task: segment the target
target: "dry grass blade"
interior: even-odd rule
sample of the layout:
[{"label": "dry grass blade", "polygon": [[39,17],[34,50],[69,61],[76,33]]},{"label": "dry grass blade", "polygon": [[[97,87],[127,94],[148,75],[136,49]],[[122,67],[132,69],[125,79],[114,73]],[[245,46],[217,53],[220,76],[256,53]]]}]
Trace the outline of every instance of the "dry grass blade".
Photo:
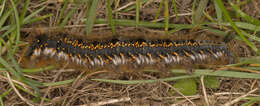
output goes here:
[{"label": "dry grass blade", "polygon": [[250,91],[246,94],[239,97],[223,105],[226,106],[230,106],[237,102],[239,102],[242,98],[246,97],[250,94],[258,90],[258,88],[256,88]]},{"label": "dry grass blade", "polygon": [[12,81],[10,76],[8,72],[6,72],[6,73],[8,80],[9,83],[14,90],[15,92],[19,97],[19,98],[29,105],[32,106],[36,105],[32,103],[34,102],[27,100],[29,99],[24,98],[16,88]]},{"label": "dry grass blade", "polygon": [[176,92],[186,99],[188,101],[194,106],[195,106],[197,105],[193,102],[187,97],[180,92],[180,91],[169,84],[165,82],[161,82],[171,88]]},{"label": "dry grass blade", "polygon": [[206,103],[207,106],[211,106],[209,104],[209,102],[206,90],[204,82],[204,76],[201,76],[200,79],[202,85],[202,89],[204,97],[204,99]]},{"label": "dry grass blade", "polygon": [[[43,96],[40,103],[40,106],[43,106],[44,102],[44,99],[46,99],[46,97],[48,94],[52,86],[49,86],[47,89],[47,90]],[[53,80],[52,79],[52,83],[54,83],[62,72],[63,71],[59,71],[55,76]]]},{"label": "dry grass blade", "polygon": [[[122,102],[130,101],[132,99],[128,97],[123,97],[125,98],[114,99],[103,101],[101,101],[97,103],[92,103],[89,105],[94,106],[106,105],[115,103]],[[87,105],[79,105],[82,106],[89,106]]]},{"label": "dry grass blade", "polygon": [[[113,11],[113,13],[116,12],[120,11],[132,5],[136,4],[136,2],[130,2],[125,5],[120,7]],[[121,0],[117,0],[119,1]]]},{"label": "dry grass blade", "polygon": [[[32,88],[31,87],[19,81],[12,79],[10,80],[15,83],[20,85],[26,89]],[[2,79],[8,80],[9,79],[3,76],[1,74],[0,77]]]}]

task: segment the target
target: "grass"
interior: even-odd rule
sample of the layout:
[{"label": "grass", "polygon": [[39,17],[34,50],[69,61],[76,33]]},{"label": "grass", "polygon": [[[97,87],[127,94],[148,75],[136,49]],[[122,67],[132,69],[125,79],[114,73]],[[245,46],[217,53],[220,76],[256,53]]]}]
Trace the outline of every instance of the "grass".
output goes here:
[{"label": "grass", "polygon": [[165,24],[164,29],[166,36],[168,34],[169,24],[169,13],[168,0],[163,0],[164,4],[164,17],[165,17],[164,22]]},{"label": "grass", "polygon": [[[86,35],[91,35],[91,33],[95,24],[108,24],[111,28],[112,33],[116,35],[116,28],[120,26],[131,27],[139,27],[163,29],[166,35],[169,34],[184,30],[192,30],[198,28],[202,30],[207,30],[210,32],[225,36],[226,34],[226,30],[230,30],[237,33],[234,34],[236,40],[241,40],[251,47],[254,52],[256,52],[256,56],[254,57],[242,59],[236,64],[227,65],[227,66],[238,67],[244,70],[253,70],[257,72],[260,70],[259,66],[252,66],[252,64],[256,65],[260,65],[259,56],[259,50],[254,42],[260,42],[259,34],[260,28],[260,20],[254,18],[248,15],[239,8],[242,4],[235,4],[229,1],[228,3],[231,8],[236,12],[237,16],[232,16],[229,9],[227,9],[222,0],[216,0],[212,1],[206,0],[194,0],[192,7],[192,24],[175,24],[171,21],[170,14],[170,9],[173,9],[177,19],[180,18],[175,0],[171,1],[173,6],[170,8],[169,0],[162,0],[155,14],[155,20],[161,16],[161,11],[163,11],[164,22],[157,22],[141,20],[141,16],[142,6],[151,0],[136,0],[136,4],[113,13],[113,4],[114,0],[106,0],[107,18],[96,18],[98,5],[102,1],[98,0],[95,0],[91,2],[83,2],[86,6],[85,31]],[[36,68],[30,69],[21,67],[17,59],[17,54],[19,54],[21,49],[19,45],[25,42],[21,42],[21,29],[27,26],[46,20],[55,15],[52,13],[46,13],[42,15],[47,6],[43,6],[36,10],[28,12],[31,1],[29,0],[25,0],[22,10],[17,9],[22,1],[16,0],[0,0],[0,43],[1,54],[0,61],[0,76],[7,77],[7,73],[11,74],[12,81],[15,85],[15,88],[10,87],[0,94],[0,105],[4,105],[4,98],[17,88],[24,93],[33,96],[35,99],[43,99],[47,102],[51,101],[51,98],[43,98],[40,91],[41,87],[48,87],[64,85],[69,85],[76,82],[76,78],[61,80],[63,81],[49,82],[44,82],[38,81],[29,77],[28,76],[43,72],[52,71],[56,67],[50,66],[42,68]],[[242,71],[238,72],[230,70],[211,72],[214,70],[204,69],[199,69],[191,75],[183,75],[186,71],[179,69],[170,70],[175,76],[167,78],[161,78],[153,80],[128,80],[130,81],[122,80],[100,79],[90,79],[93,81],[103,82],[107,83],[126,84],[154,83],[164,81],[177,81],[181,79],[196,78],[203,76],[210,76],[234,78],[260,79],[260,75],[253,72],[250,73]],[[81,3],[76,4],[73,8],[69,8],[70,0],[64,0],[61,10],[57,18],[56,25],[62,28],[67,25],[69,20],[73,17]],[[120,12],[128,12],[134,10],[135,8],[135,19],[119,19],[114,15]],[[207,4],[212,2],[217,13],[213,15],[206,12]],[[244,105],[253,104],[260,101],[259,97],[246,97],[248,98],[243,98],[249,101],[243,104]],[[233,21],[233,18],[242,18],[244,21]],[[35,91],[31,91],[23,85],[28,86]],[[40,103],[36,100],[35,103]],[[19,81],[20,83],[14,82]]]},{"label": "grass", "polygon": [[[209,27],[207,26],[212,25],[218,25],[227,26],[231,26],[231,24],[226,22],[219,23],[213,22],[207,22],[196,25],[190,24],[169,24],[168,28],[173,28],[173,30],[169,31],[169,33],[173,33],[184,29],[190,29],[195,27],[196,26],[200,26],[201,29],[209,29],[209,31],[215,33],[219,35],[225,35],[227,34],[223,31]],[[142,21],[140,21],[139,24],[140,27],[156,28],[160,28],[164,27],[165,24],[163,23],[157,23]],[[252,24],[241,22],[235,22],[236,25],[240,28],[242,28],[253,31],[257,31],[260,30],[257,26]],[[118,20],[113,20],[113,23],[118,26],[136,26],[135,21],[131,20],[124,20],[116,19]],[[244,32],[246,36],[257,41],[259,41],[259,37],[253,35],[248,33]],[[95,23],[98,24],[106,24],[108,23],[106,19],[97,19]],[[235,33],[235,38],[239,40],[243,40],[236,34]]]},{"label": "grass", "polygon": [[[251,73],[240,72],[236,72],[229,70],[221,71],[217,71],[205,69],[198,69],[191,75],[184,75],[173,77],[159,79],[153,80],[132,80],[128,81],[124,80],[118,80],[100,79],[93,79],[91,80],[97,81],[113,83],[120,84],[139,84],[152,83],[164,81],[173,81],[183,79],[192,78],[202,76],[212,76],[223,77],[240,78],[245,78],[260,79],[260,75],[259,74]],[[183,69],[173,69],[170,71],[174,74],[187,74],[185,70]],[[158,72],[155,70],[146,70],[144,71],[153,72]]]},{"label": "grass", "polygon": [[89,11],[88,14],[87,12],[88,16],[86,23],[86,34],[89,35],[90,34],[94,24],[96,16],[96,11],[97,5],[99,1],[100,0],[94,0],[94,2],[93,0]]},{"label": "grass", "polygon": [[116,32],[115,31],[115,26],[113,20],[112,11],[111,4],[111,0],[107,0],[107,7],[108,11],[106,12],[108,12],[108,16],[109,24],[111,28],[111,30],[113,34],[113,36]]},{"label": "grass", "polygon": [[230,16],[223,3],[221,0],[217,0],[217,2],[223,12],[223,13],[225,17],[231,25],[232,27],[237,33],[240,37],[241,39],[242,37],[243,41],[247,43],[253,50],[257,52],[258,50],[257,49],[253,43],[247,40],[247,39],[242,33],[241,28],[240,30],[232,20]]},{"label": "grass", "polygon": [[[59,25],[61,22],[64,15],[65,9],[67,9],[69,2],[69,0],[65,0],[64,3],[64,4],[58,17],[57,21],[57,25]],[[66,17],[70,17],[72,15],[67,15]],[[71,14],[71,12],[69,13]],[[65,22],[64,21],[64,23],[65,23]],[[63,26],[64,26],[64,25],[63,24]]]}]

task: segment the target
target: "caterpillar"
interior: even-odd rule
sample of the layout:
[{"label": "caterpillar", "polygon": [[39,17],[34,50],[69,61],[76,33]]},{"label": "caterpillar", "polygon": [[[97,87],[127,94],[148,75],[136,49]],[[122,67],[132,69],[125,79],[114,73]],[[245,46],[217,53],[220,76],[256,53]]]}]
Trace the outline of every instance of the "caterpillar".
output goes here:
[{"label": "caterpillar", "polygon": [[155,40],[135,39],[122,40],[120,39],[113,39],[101,41],[102,40],[89,40],[77,39],[63,35],[59,37],[51,37],[46,35],[37,36],[32,42],[26,55],[31,58],[41,56],[46,56],[50,58],[56,58],[57,60],[61,60],[70,61],[79,65],[87,66],[92,67],[97,67],[109,65],[113,65],[115,66],[127,64],[144,65],[169,64],[180,64],[180,65],[189,63],[190,64],[194,64],[207,63],[211,60],[216,61],[223,58],[229,62],[226,63],[231,64],[235,62],[233,54],[228,48],[226,44],[222,42],[216,43],[211,41],[201,40],[177,40],[159,39]]}]

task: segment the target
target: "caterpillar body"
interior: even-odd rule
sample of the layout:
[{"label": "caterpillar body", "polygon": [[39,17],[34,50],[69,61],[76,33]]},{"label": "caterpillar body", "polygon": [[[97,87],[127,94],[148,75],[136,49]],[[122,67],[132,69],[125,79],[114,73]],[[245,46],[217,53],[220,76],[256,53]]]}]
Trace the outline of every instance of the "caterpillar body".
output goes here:
[{"label": "caterpillar body", "polygon": [[61,37],[52,37],[44,35],[40,35],[42,36],[37,36],[35,40],[31,43],[27,56],[31,57],[46,56],[50,58],[56,58],[57,60],[61,60],[70,61],[77,64],[85,66],[96,67],[111,65],[117,66],[126,64],[145,65],[168,64],[187,64],[188,61],[190,65],[191,64],[197,64],[206,63],[210,60],[216,61],[223,58],[229,62],[226,63],[230,64],[235,62],[233,54],[223,42],[218,43],[214,43],[210,41],[198,40],[176,40],[176,41],[164,39],[155,40],[133,39],[126,40],[114,39],[103,41],[96,40],[96,41],[71,38],[64,35]]}]

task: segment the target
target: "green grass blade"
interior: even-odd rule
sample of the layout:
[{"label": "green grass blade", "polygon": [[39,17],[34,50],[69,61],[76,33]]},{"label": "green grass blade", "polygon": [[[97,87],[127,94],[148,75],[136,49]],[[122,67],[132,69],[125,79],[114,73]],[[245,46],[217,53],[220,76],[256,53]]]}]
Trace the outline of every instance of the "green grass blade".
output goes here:
[{"label": "green grass blade", "polygon": [[252,104],[255,104],[257,106],[257,101],[259,104],[260,100],[256,101],[258,100],[251,100],[247,102],[242,104],[241,106],[255,106]]},{"label": "green grass blade", "polygon": [[23,77],[22,80],[23,82],[33,88],[33,89],[36,93],[38,98],[39,96],[40,98],[41,93],[40,95],[40,91],[38,87],[42,87],[43,84],[39,82],[32,79],[27,78]]},{"label": "green grass blade", "polygon": [[[33,19],[24,21],[23,25],[24,24],[30,24],[35,22],[40,21],[46,18],[53,16],[53,14],[48,14],[46,15],[34,18]],[[4,31],[7,30],[4,34],[0,35],[3,37],[7,35],[13,31],[13,29],[14,31],[16,26],[14,25],[6,25],[8,26],[4,26],[1,30],[0,28],[0,31]]]},{"label": "green grass blade", "polygon": [[1,41],[5,41],[0,37],[0,53],[2,53],[3,47],[3,42]]},{"label": "green grass blade", "polygon": [[172,4],[174,9],[174,12],[176,16],[177,21],[178,19],[178,11],[177,6],[175,0],[172,0]]},{"label": "green grass blade", "polygon": [[[122,12],[129,12],[131,10],[135,9],[137,5],[132,5],[134,6],[131,6],[127,8],[122,10]],[[142,0],[141,5],[149,1],[150,0]]]},{"label": "green grass blade", "polygon": [[242,30],[241,29],[242,33],[243,34],[251,39],[255,40],[260,42],[260,37],[254,36],[250,34],[249,34],[246,32]]},{"label": "green grass blade", "polygon": [[14,54],[18,48],[18,44],[20,40],[20,25],[19,16],[16,6],[13,1],[14,0],[10,0],[10,1],[12,5],[12,7],[14,11],[16,24],[16,34],[15,32],[16,36],[15,34],[16,38],[16,39],[14,47],[12,51],[12,54]]},{"label": "green grass blade", "polygon": [[195,20],[196,22],[195,17],[195,12],[196,4],[197,0],[194,0],[192,4],[192,18],[191,16],[192,20],[192,24],[196,24],[196,23]]},{"label": "green grass blade", "polygon": [[0,64],[1,64],[13,75],[18,79],[21,79],[21,75],[18,75],[20,74],[16,72],[5,60],[1,57],[0,58]]},{"label": "green grass blade", "polygon": [[192,25],[180,25],[176,26],[176,28],[172,30],[169,31],[169,34],[179,31],[183,29],[190,29],[196,26],[194,25],[190,24]]},{"label": "green grass blade", "polygon": [[[251,67],[244,67],[244,68],[252,70],[260,71],[260,67],[255,67],[249,66]],[[259,63],[258,62],[258,64],[259,64]]]},{"label": "green grass blade", "polygon": [[3,12],[5,8],[6,0],[2,0],[4,1],[1,1],[1,5],[2,3],[0,13],[0,17],[2,17]]},{"label": "green grass blade", "polygon": [[[230,70],[224,71],[215,71],[214,73],[214,70],[200,69],[196,69],[194,73],[192,74],[199,75],[204,75],[213,76],[224,77],[239,78],[249,78],[256,79],[260,79],[260,74],[252,73],[242,72],[228,71]],[[175,73],[184,74],[187,72],[183,69],[172,69],[171,72],[177,74]]]},{"label": "green grass blade", "polygon": [[163,0],[160,2],[160,3],[159,7],[156,13],[155,20],[157,20],[160,14],[162,6],[163,6]]},{"label": "green grass blade", "polygon": [[[0,37],[0,40],[1,44],[6,45],[7,45],[6,41],[4,39]],[[1,45],[1,46],[2,46],[3,45]]]},{"label": "green grass blade", "polygon": [[168,0],[163,0],[164,4],[164,14],[165,20],[164,18],[165,24],[165,29],[164,27],[165,31],[166,36],[168,34],[169,22],[169,15],[168,4]]},{"label": "green grass blade", "polygon": [[244,97],[246,98],[242,98],[246,100],[248,99],[249,101],[245,103],[244,103],[240,106],[253,106],[253,104],[254,104],[258,105],[256,104],[260,102],[260,97]]},{"label": "green grass blade", "polygon": [[109,24],[112,30],[112,33],[114,36],[115,32],[115,27],[112,14],[111,1],[112,0],[107,0],[107,3],[108,15]]},{"label": "green grass blade", "polygon": [[16,26],[14,25],[15,24],[11,25],[10,29],[9,29],[3,34],[0,36],[4,37],[9,34],[15,30]]},{"label": "green grass blade", "polygon": [[[208,27],[200,27],[200,28],[208,31],[209,32],[215,33],[217,35],[222,36],[226,36],[227,34],[227,32],[221,31],[221,30]],[[235,34],[229,34],[229,36],[234,36],[234,38],[238,40],[242,40],[240,37]]]},{"label": "green grass blade", "polygon": [[194,16],[195,22],[194,20],[195,24],[201,23],[200,22],[201,18],[203,14],[203,12],[207,6],[208,2],[208,0],[200,0],[199,4],[196,11],[195,12],[195,18]]},{"label": "green grass blade", "polygon": [[[237,21],[241,21],[239,14],[239,13],[236,12],[235,14],[236,18]],[[236,0],[236,3],[239,4],[242,2],[240,0]],[[237,5],[238,9],[240,9],[240,6],[242,5]],[[229,2],[230,2],[230,1],[229,0]]]},{"label": "green grass blade", "polygon": [[253,43],[247,40],[245,36],[244,36],[240,30],[235,24],[232,20],[230,16],[223,3],[222,0],[217,0],[217,2],[223,12],[223,13],[225,17],[226,19],[227,17],[227,19],[233,28],[243,40],[246,44],[250,46],[254,51],[257,51],[257,49]]},{"label": "green grass blade", "polygon": [[1,17],[0,18],[0,29],[1,29],[3,25],[6,21],[7,19],[11,14],[13,10],[14,9],[8,9],[8,11],[4,13],[5,14]]},{"label": "green grass blade", "polygon": [[210,16],[211,15],[206,12],[204,10],[203,13],[207,19],[211,21],[211,22],[215,22],[215,19],[214,18]]},{"label": "green grass blade", "polygon": [[3,106],[4,106],[3,99],[1,98],[3,98],[7,95],[12,91],[12,88],[10,88],[2,94],[0,96],[0,105]]},{"label": "green grass blade", "polygon": [[3,106],[4,106],[4,105],[2,97],[0,97],[0,105]]},{"label": "green grass blade", "polygon": [[255,57],[245,58],[241,58],[239,63],[227,65],[228,66],[239,66],[249,64],[260,63],[260,57],[258,56],[253,56]]},{"label": "green grass blade", "polygon": [[[260,31],[260,27],[258,27],[255,25],[249,23],[243,22],[234,22],[235,25],[240,28],[249,30],[254,31],[258,31],[256,32]],[[231,24],[226,22],[221,22],[223,23],[210,23],[208,24],[218,25],[229,26],[233,26]]]},{"label": "green grass blade", "polygon": [[[76,2],[77,1],[73,2],[77,5],[76,6],[72,8],[69,12],[65,17],[59,26],[59,27],[63,28],[67,23],[68,22],[70,17],[73,15],[77,8],[81,3],[84,3],[82,1]],[[70,0],[66,1],[69,2],[69,1]],[[65,8],[64,7],[64,9],[65,9]],[[62,16],[63,16],[63,15],[62,14]]]},{"label": "green grass blade", "polygon": [[[240,28],[241,28],[249,30],[254,30],[255,28],[255,31],[260,31],[260,28],[259,28],[256,26],[252,24],[241,22],[233,22]],[[242,30],[241,29],[242,34],[243,34],[251,39],[258,41],[260,41],[260,37],[252,35]],[[223,31],[217,30],[219,29],[215,29],[208,27],[199,27],[202,29],[209,29],[207,30],[212,31],[215,33],[218,35],[223,35]],[[212,22],[214,23],[209,23],[206,25],[216,25],[227,26],[231,26],[230,23],[223,23],[225,22],[220,23],[216,23]],[[242,40],[238,35],[234,36],[233,34],[232,37],[233,35],[236,39],[241,40]],[[215,32],[213,31],[217,31],[218,32]]]},{"label": "green grass blade", "polygon": [[[42,87],[44,85],[42,83],[35,80],[29,78],[23,77],[24,82],[32,87],[32,86],[36,87]],[[39,88],[37,88],[37,89],[38,89]]]},{"label": "green grass blade", "polygon": [[38,21],[40,21],[46,18],[53,16],[53,14],[49,14],[42,16],[33,18],[33,19],[25,21],[24,22],[23,24],[30,24],[34,23]]},{"label": "green grass blade", "polygon": [[256,19],[255,19],[252,17],[251,17],[242,11],[241,11],[237,5],[234,5],[230,0],[229,3],[236,12],[243,18],[249,22],[258,26],[260,25],[260,21]]},{"label": "green grass blade", "polygon": [[139,23],[139,16],[140,12],[141,2],[140,0],[136,0],[136,27],[138,27]]},{"label": "green grass blade", "polygon": [[[87,0],[85,3],[86,7],[86,11],[89,12],[89,11],[91,4],[91,0]],[[87,18],[89,14],[87,13],[86,16]]]},{"label": "green grass blade", "polygon": [[12,88],[10,88],[2,94],[0,96],[2,98],[9,94],[12,90]]},{"label": "green grass blade", "polygon": [[88,16],[86,23],[86,33],[88,36],[91,32],[95,21],[96,15],[96,10],[99,0],[93,0],[92,3],[92,4],[88,13],[87,12]]},{"label": "green grass blade", "polygon": [[[164,28],[164,25],[166,24],[162,23],[156,23],[152,22],[140,21],[139,24],[139,26],[144,27],[159,28]],[[130,20],[116,19],[118,20],[113,20],[115,24],[115,25],[122,26],[132,26],[134,27],[136,25],[135,22],[136,21]],[[104,19],[97,19],[96,22],[98,24],[102,24],[107,23],[105,24],[109,23]],[[181,26],[182,25],[175,24],[169,24],[169,28],[175,28],[175,25],[177,26]]]},{"label": "green grass blade", "polygon": [[217,0],[213,0],[215,9],[216,10],[217,20],[218,24],[219,23],[223,22],[223,17],[222,19],[223,15],[222,12],[219,6],[216,1]]},{"label": "green grass blade", "polygon": [[76,7],[72,8],[74,9],[71,9],[62,22],[59,26],[59,27],[63,28],[67,23],[70,17],[72,16],[76,9]]},{"label": "green grass blade", "polygon": [[69,79],[71,80],[66,80],[57,82],[49,83],[43,83],[43,86],[55,86],[67,84],[71,83],[76,79]]},{"label": "green grass blade", "polygon": [[[11,59],[12,64],[14,67],[17,73],[19,73],[19,75],[23,75],[22,74],[21,69],[14,57],[13,55],[9,54],[9,58]],[[23,76],[21,76],[21,77],[22,77]]]},{"label": "green grass blade", "polygon": [[61,21],[62,16],[63,17],[65,9],[66,10],[70,0],[65,0],[61,11],[58,17],[57,21],[57,25],[59,25]]},{"label": "green grass blade", "polygon": [[31,20],[31,18],[38,14],[39,13],[43,10],[44,10],[44,9],[46,6],[43,7],[35,11],[26,17],[24,18],[23,22],[27,22]]},{"label": "green grass blade", "polygon": [[[209,23],[203,23],[199,24],[201,29],[208,29],[210,31],[215,33],[219,35],[226,35],[226,33],[220,30],[211,28],[205,26],[212,25],[216,25],[231,26],[231,24],[230,23],[226,23],[222,22],[222,23],[211,22]],[[190,29],[198,25],[188,24],[169,24],[169,28],[174,28],[174,30],[170,30],[169,33],[171,33],[184,29]],[[165,24],[163,23],[157,23],[142,21],[140,21],[139,24],[139,26],[143,27],[158,28],[164,28],[165,26]],[[119,20],[114,20],[112,21],[116,24],[114,25],[125,26],[130,26],[134,27],[135,25],[135,21],[131,20],[121,20],[117,19]],[[260,30],[260,27],[258,28],[254,25],[246,23],[240,22],[235,22],[236,25],[241,28],[244,28],[252,30],[255,29]],[[108,22],[104,19],[97,19],[95,23],[100,24],[107,24]],[[246,32],[245,35],[253,39],[258,41],[259,39],[259,37],[251,35],[248,35]],[[242,39],[238,36],[235,36],[236,39],[240,40]],[[241,32],[244,33],[244,31]],[[232,36],[234,36],[233,33]]]},{"label": "green grass blade", "polygon": [[[15,84],[16,87],[26,93],[35,97],[37,97],[39,96],[33,93],[28,91],[21,86],[17,84]],[[52,101],[50,99],[46,98],[43,99],[46,101]]]},{"label": "green grass blade", "polygon": [[22,25],[24,17],[25,17],[26,13],[27,10],[30,2],[30,0],[26,0],[24,4],[24,7],[20,16],[19,22],[21,26]]},{"label": "green grass blade", "polygon": [[22,72],[25,73],[34,73],[46,71],[51,70],[56,68],[53,66],[46,66],[48,67],[41,68],[27,69],[23,69]]},{"label": "green grass blade", "polygon": [[[144,27],[157,28],[163,28],[165,27],[165,23],[157,23],[144,21],[140,21],[139,24],[140,27]],[[130,26],[134,27],[136,25],[135,22],[136,21],[130,20],[116,19],[118,20],[113,20],[115,24],[115,25],[122,26]],[[189,29],[195,26],[196,25],[188,24],[169,24],[169,28],[178,28]],[[94,22],[97,24],[107,24],[108,22],[104,19],[98,19]],[[201,25],[203,25],[202,23]]]},{"label": "green grass blade", "polygon": [[110,83],[123,84],[139,84],[150,83],[154,83],[162,81],[173,81],[181,79],[191,78],[198,77],[198,75],[182,75],[184,76],[180,76],[167,78],[152,80],[117,80],[101,79],[92,79],[90,80],[97,81]]}]

